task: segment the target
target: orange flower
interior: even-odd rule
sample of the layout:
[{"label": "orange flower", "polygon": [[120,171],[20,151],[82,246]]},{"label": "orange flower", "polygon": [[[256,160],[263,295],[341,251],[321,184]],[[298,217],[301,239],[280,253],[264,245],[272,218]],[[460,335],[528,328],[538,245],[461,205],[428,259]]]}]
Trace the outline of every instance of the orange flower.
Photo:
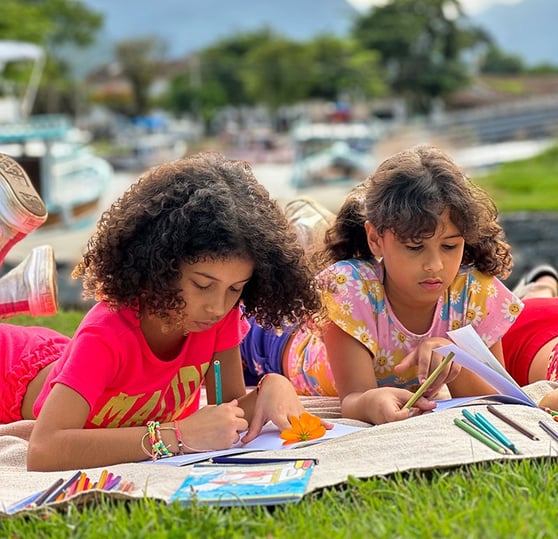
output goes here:
[{"label": "orange flower", "polygon": [[317,439],[325,435],[326,429],[321,423],[320,418],[304,411],[298,419],[296,416],[290,416],[289,420],[291,424],[292,428],[283,430],[279,436],[284,440],[283,445],[312,440]]}]

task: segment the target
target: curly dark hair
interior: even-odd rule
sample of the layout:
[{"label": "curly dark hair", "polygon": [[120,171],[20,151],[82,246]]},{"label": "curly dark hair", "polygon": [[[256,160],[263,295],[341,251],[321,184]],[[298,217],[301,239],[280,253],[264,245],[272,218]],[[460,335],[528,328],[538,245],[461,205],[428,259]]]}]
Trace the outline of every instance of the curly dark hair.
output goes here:
[{"label": "curly dark hair", "polygon": [[281,208],[254,176],[248,162],[228,160],[218,153],[203,153],[160,165],[149,170],[102,214],[82,260],[73,271],[73,277],[83,277],[84,297],[104,301],[114,310],[126,306],[149,313],[165,318],[178,315],[185,305],[179,286],[181,264],[210,260],[225,260],[235,256],[254,261],[253,276],[244,288],[240,301],[244,305],[246,316],[253,316],[261,325],[279,327],[284,323],[303,322],[309,313],[319,310],[320,304],[313,276],[305,262],[304,253]]},{"label": "curly dark hair", "polygon": [[463,235],[465,242],[462,264],[472,266],[482,272],[505,279],[510,274],[512,265],[511,246],[506,242],[504,232],[497,220],[498,212],[495,204],[485,191],[468,179],[464,173],[447,154],[434,146],[420,145],[398,153],[383,161],[374,173],[353,189],[338,212],[335,222],[326,234],[325,248],[320,254],[321,264],[328,264],[350,258],[372,258],[364,228],[365,220],[371,221],[380,235],[387,230],[391,230],[400,241],[419,241],[434,234],[441,214],[448,209],[451,220]]}]

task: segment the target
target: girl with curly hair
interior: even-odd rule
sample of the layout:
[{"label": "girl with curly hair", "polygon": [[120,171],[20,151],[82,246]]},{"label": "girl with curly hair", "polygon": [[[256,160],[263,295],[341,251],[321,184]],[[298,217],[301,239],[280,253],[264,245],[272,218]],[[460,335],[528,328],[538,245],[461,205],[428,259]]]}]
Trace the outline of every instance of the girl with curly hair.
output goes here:
[{"label": "girl with curly hair", "polygon": [[[83,278],[84,297],[96,300],[71,339],[47,329],[1,325],[0,333],[5,369],[0,408],[0,422],[37,418],[29,444],[28,463],[29,470],[56,470],[95,467],[161,457],[167,454],[229,448],[247,428],[243,441],[254,440],[268,419],[281,429],[290,427],[289,417],[305,411],[288,379],[278,374],[269,378],[255,391],[246,393],[238,345],[248,330],[247,317],[252,317],[265,328],[303,322],[303,318],[321,306],[312,275],[304,262],[304,253],[279,206],[256,180],[248,164],[208,153],[160,165],[148,171],[102,215],[73,276]],[[206,384],[208,406],[199,407],[201,385]],[[214,363],[219,360],[222,386],[216,378]]]},{"label": "girl with curly hair", "polygon": [[[494,393],[494,389],[478,376],[451,361],[411,411],[403,407],[414,392],[443,359],[434,349],[450,342],[445,332],[471,324],[503,366],[502,337],[520,313],[523,303],[498,279],[507,277],[512,266],[511,250],[497,221],[497,210],[491,199],[477,186],[470,182],[450,157],[433,146],[418,146],[396,154],[384,161],[372,175],[350,193],[325,236],[325,247],[317,252],[317,264],[324,269],[317,275],[325,311],[324,322],[313,332],[303,328],[293,331],[283,349],[279,371],[290,378],[300,394],[340,395],[343,416],[377,424],[407,418],[409,414],[434,409],[435,403],[427,398],[435,395],[446,384],[453,397]],[[268,372],[266,359],[271,353],[261,347],[260,358],[243,354],[247,370],[254,374]]]}]

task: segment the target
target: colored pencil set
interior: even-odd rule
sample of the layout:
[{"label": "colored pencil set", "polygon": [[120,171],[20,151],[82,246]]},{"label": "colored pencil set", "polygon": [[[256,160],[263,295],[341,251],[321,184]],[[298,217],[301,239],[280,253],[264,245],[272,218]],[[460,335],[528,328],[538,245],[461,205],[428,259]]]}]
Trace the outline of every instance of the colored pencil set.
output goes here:
[{"label": "colored pencil set", "polygon": [[6,509],[6,513],[11,514],[24,509],[31,509],[43,506],[47,504],[66,500],[79,493],[91,490],[97,490],[117,492],[130,492],[134,490],[134,483],[127,481],[123,481],[121,475],[114,475],[106,470],[102,470],[99,480],[95,482],[90,479],[85,472],[79,471],[74,474],[70,479],[66,480],[60,478],[47,488],[37,492],[15,503]]},{"label": "colored pencil set", "polygon": [[455,418],[454,423],[463,430],[498,453],[505,454],[519,454],[520,452],[513,442],[506,437],[501,431],[480,412],[473,413],[466,409],[462,409],[462,413],[464,417],[463,419]]},{"label": "colored pencil set", "polygon": [[[465,419],[455,418],[454,423],[463,430],[495,451],[504,454],[519,454],[519,451],[515,445],[480,412],[471,413],[468,409],[461,410]],[[540,440],[539,437],[508,417],[491,405],[487,405],[487,410],[525,436],[533,440]],[[539,421],[537,425],[556,441],[558,442],[558,432],[543,421]],[[558,412],[551,413],[553,419],[558,416]]]}]

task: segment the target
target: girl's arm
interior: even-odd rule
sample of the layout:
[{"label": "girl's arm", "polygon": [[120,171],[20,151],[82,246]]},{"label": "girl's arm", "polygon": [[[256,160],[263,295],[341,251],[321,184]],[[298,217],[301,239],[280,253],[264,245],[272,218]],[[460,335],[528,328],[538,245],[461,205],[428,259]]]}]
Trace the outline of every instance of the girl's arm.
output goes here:
[{"label": "girl's arm", "polygon": [[[401,409],[413,394],[405,389],[397,388],[378,388],[373,366],[372,356],[362,343],[349,335],[333,322],[329,322],[323,329],[323,337],[339,396],[341,401],[342,416],[376,424],[408,418],[410,411]],[[414,406],[424,411],[433,409],[435,405],[422,396]]]},{"label": "girl's arm", "polygon": [[[130,462],[138,462],[148,459],[151,447],[148,439],[146,426],[83,429],[90,410],[87,401],[76,391],[62,384],[55,384],[44,405],[33,429],[28,448],[27,465],[29,470],[47,471],[98,467]],[[235,399],[221,406],[208,406],[177,422],[188,453],[194,450],[216,450],[228,448],[239,439],[239,433],[245,430],[248,425]],[[174,423],[163,423],[161,432],[163,441],[172,452],[176,452],[178,446]]]}]

